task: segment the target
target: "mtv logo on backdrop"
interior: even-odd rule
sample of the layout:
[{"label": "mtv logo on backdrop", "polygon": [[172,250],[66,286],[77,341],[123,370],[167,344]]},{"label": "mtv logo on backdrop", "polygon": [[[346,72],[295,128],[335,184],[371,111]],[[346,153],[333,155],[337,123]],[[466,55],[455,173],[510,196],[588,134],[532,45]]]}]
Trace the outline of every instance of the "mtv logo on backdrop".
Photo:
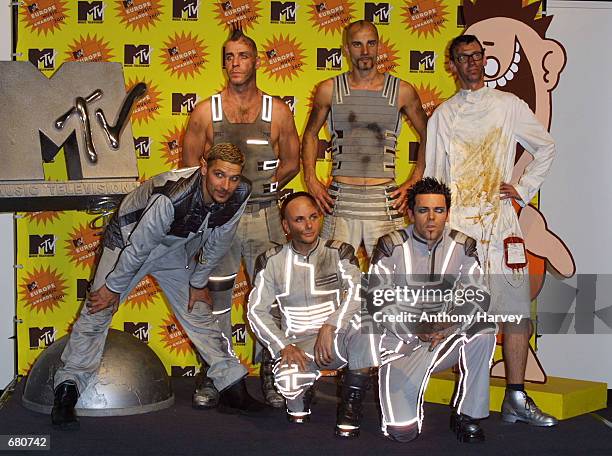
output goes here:
[{"label": "mtv logo on backdrop", "polygon": [[56,236],[53,234],[46,234],[42,235],[29,235],[29,257],[48,256],[52,256],[55,254],[56,240]]},{"label": "mtv logo on backdrop", "polygon": [[104,20],[104,10],[106,6],[103,1],[78,1],[78,8],[77,15],[78,23],[102,23]]},{"label": "mtv logo on backdrop", "polygon": [[340,48],[333,48],[329,49],[325,48],[317,48],[317,70],[340,70],[342,67],[342,53]]},{"label": "mtv logo on backdrop", "polygon": [[90,284],[89,280],[85,279],[77,279],[76,284],[76,291],[77,299],[78,301],[82,301],[86,299],[88,291],[89,291]]},{"label": "mtv logo on backdrop", "polygon": [[271,4],[270,23],[285,23],[294,24],[296,21],[297,6],[295,1],[291,2],[272,1]]},{"label": "mtv logo on backdrop", "polygon": [[28,329],[29,333],[29,343],[30,349],[46,348],[50,345],[55,341],[55,337],[56,331],[52,325],[47,327],[31,327]]},{"label": "mtv logo on backdrop", "polygon": [[173,366],[175,365],[171,366],[171,376],[174,377],[194,377],[196,374],[196,367],[194,366]]},{"label": "mtv logo on backdrop", "polygon": [[149,341],[149,322],[124,322],[124,331],[132,335],[137,338],[143,342],[148,343]]},{"label": "mtv logo on backdrop", "polygon": [[392,8],[389,3],[380,3],[366,2],[364,5],[364,19],[373,23],[378,24],[389,24],[390,20],[390,13]]},{"label": "mtv logo on backdrop", "polygon": [[173,0],[172,7],[172,14],[173,20],[197,20],[199,15],[200,4],[200,0]]},{"label": "mtv logo on backdrop", "polygon": [[142,45],[124,44],[124,65],[128,66],[135,65],[142,66],[146,66],[150,65],[150,61],[151,55],[153,49],[148,45]]},{"label": "mtv logo on backdrop", "polygon": [[175,115],[182,115],[180,114],[188,115],[194,108],[197,102],[197,97],[196,93],[172,93],[172,114]]},{"label": "mtv logo on backdrop", "polygon": [[28,60],[37,68],[41,70],[55,70],[55,62],[57,53],[54,49],[50,48],[46,48],[42,49],[28,49]]},{"label": "mtv logo on backdrop", "polygon": [[[130,112],[137,99],[143,96],[147,89],[145,83],[138,83],[127,94],[121,64],[108,62],[64,62],[51,78],[42,77],[36,65],[50,70],[54,65],[55,53],[53,49],[31,49],[28,56],[35,66],[28,62],[0,61],[0,125],[0,161],[4,164],[0,168],[0,211],[9,212],[51,210],[88,209],[103,197],[121,197],[138,186],[138,174],[130,121]],[[56,162],[55,168],[64,167],[66,180],[52,180],[47,175],[43,164]],[[35,110],[31,97],[23,94],[36,94]]]},{"label": "mtv logo on backdrop", "polygon": [[435,64],[436,54],[432,51],[419,51],[412,50],[410,53],[410,72],[431,73],[435,72]]},{"label": "mtv logo on backdrop", "polygon": [[134,143],[135,149],[139,158],[146,159],[150,158],[150,154],[152,142],[151,138],[146,136],[142,136],[134,139]]},{"label": "mtv logo on backdrop", "polygon": [[247,336],[246,324],[242,323],[232,325],[232,336],[235,345],[246,345],[246,334]]}]

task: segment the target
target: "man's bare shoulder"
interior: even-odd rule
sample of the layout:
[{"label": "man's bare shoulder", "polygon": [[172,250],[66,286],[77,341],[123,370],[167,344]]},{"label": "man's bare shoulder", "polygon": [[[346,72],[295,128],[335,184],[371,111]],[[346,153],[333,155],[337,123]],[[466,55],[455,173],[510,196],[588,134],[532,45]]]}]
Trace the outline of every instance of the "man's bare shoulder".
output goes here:
[{"label": "man's bare shoulder", "polygon": [[278,118],[284,119],[289,118],[294,116],[290,109],[288,105],[278,96],[273,96],[273,111],[275,116],[281,116]]},{"label": "man's bare shoulder", "polygon": [[333,78],[329,78],[318,83],[315,89],[314,94],[314,100],[316,104],[323,105],[327,105],[331,104],[332,97],[333,93],[333,84],[334,86]]},{"label": "man's bare shoulder", "polygon": [[418,97],[418,93],[414,86],[409,82],[398,77],[399,81],[399,95],[402,96],[406,97],[408,99],[413,99],[416,97]]},{"label": "man's bare shoulder", "polygon": [[211,97],[197,103],[191,113],[191,117],[196,117],[200,120],[210,119],[211,115]]},{"label": "man's bare shoulder", "polygon": [[324,81],[318,82],[317,89],[322,90],[330,90],[330,92],[333,88],[334,77],[323,80]]}]

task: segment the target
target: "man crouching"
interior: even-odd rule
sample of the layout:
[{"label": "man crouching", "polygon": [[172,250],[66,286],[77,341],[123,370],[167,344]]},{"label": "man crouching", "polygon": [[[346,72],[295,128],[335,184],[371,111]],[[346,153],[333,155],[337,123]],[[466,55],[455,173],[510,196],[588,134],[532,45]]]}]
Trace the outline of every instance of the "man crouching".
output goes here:
[{"label": "man crouching", "polygon": [[[314,198],[306,192],[297,192],[287,197],[281,208],[282,226],[292,241],[282,246],[277,246],[260,255],[256,263],[255,285],[249,297],[247,314],[251,327],[275,360],[274,374],[277,388],[286,399],[289,422],[303,423],[309,420],[313,383],[321,376],[320,369],[338,369],[348,365],[342,381],[342,403],[339,409],[336,426],[336,435],[340,437],[357,437],[359,433],[362,401],[370,382],[370,367],[378,365],[378,356],[373,334],[361,334],[359,313],[361,308],[360,293],[361,275],[353,247],[343,242],[320,239],[319,234],[322,217]],[[281,313],[280,329],[273,318],[273,309],[277,305]]]},{"label": "man crouching", "polygon": [[495,344],[495,324],[480,320],[489,307],[490,297],[483,283],[474,240],[446,226],[451,200],[449,188],[432,178],[426,178],[417,182],[408,192],[408,213],[414,225],[380,238],[374,253],[368,281],[367,299],[369,314],[385,328],[380,341],[382,364],[379,372],[380,398],[383,431],[389,438],[401,442],[408,442],[418,437],[422,428],[424,394],[431,374],[459,364],[460,377],[451,415],[451,429],[460,441],[468,443],[482,442],[485,437],[478,420],[489,416],[489,370]]},{"label": "man crouching", "polygon": [[250,184],[240,178],[245,156],[235,145],[225,143],[213,146],[201,167],[186,168],[163,173],[148,180],[125,197],[105,231],[102,254],[98,262],[92,289],[73,328],[61,358],[63,364],[54,377],[55,397],[51,421],[62,429],[79,429],[75,408],[79,396],[87,387],[99,368],[108,331],[113,316],[120,304],[145,275],[150,274],[155,278],[192,343],[210,366],[209,375],[221,393],[220,411],[228,413],[249,413],[262,411],[265,407],[248,394],[244,382],[247,371],[232,352],[228,341],[223,335],[207,301],[205,290],[210,274],[227,253],[251,190]]}]

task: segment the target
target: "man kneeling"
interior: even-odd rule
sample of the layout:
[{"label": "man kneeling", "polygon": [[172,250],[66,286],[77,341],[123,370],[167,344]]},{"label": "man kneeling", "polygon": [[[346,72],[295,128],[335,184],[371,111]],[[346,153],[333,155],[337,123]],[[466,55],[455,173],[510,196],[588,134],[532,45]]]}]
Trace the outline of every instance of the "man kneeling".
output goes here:
[{"label": "man kneeling", "polygon": [[432,178],[425,178],[415,184],[408,192],[408,212],[413,225],[380,238],[374,253],[370,272],[367,298],[368,310],[373,319],[384,327],[381,343],[382,366],[379,371],[380,397],[383,431],[391,439],[401,442],[411,441],[420,434],[423,418],[423,396],[431,374],[449,368],[459,362],[460,378],[451,419],[451,428],[461,442],[483,442],[484,436],[478,420],[489,416],[489,370],[495,344],[495,324],[480,321],[489,305],[489,296],[482,283],[482,275],[476,256],[476,245],[474,240],[445,226],[451,201],[449,188]]},{"label": "man kneeling", "polygon": [[[277,246],[260,255],[256,263],[255,285],[249,297],[247,316],[251,327],[275,360],[274,374],[277,388],[286,399],[289,422],[302,423],[309,420],[313,384],[320,376],[320,369],[338,369],[348,365],[342,381],[342,404],[339,408],[335,434],[340,437],[358,437],[361,417],[361,405],[365,391],[370,384],[370,367],[378,365],[378,356],[373,337],[360,331],[360,287],[361,275],[353,247],[348,244],[332,240],[324,240],[319,237],[321,214],[313,197],[304,191],[288,196],[281,208],[282,226],[292,240],[283,246]],[[280,329],[275,322],[273,312],[277,305],[281,318]]]}]

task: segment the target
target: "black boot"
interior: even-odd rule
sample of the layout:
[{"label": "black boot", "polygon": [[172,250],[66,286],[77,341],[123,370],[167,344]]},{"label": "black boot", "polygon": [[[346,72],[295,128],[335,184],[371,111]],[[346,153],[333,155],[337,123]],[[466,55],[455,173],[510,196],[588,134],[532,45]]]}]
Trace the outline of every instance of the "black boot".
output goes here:
[{"label": "black boot", "polygon": [[369,387],[371,382],[371,378],[370,374],[363,374],[350,371],[346,371],[343,376],[342,380],[341,397],[341,403],[338,410],[335,436],[346,438],[354,438],[359,436],[359,429],[362,416],[362,404],[366,391]]},{"label": "black boot", "polygon": [[196,375],[195,384],[195,389],[192,398],[192,407],[199,409],[210,409],[218,406],[219,400],[219,393],[212,381],[207,375],[208,367],[205,363],[203,363],[200,372]]},{"label": "black boot", "polygon": [[299,412],[295,412],[287,411],[287,415],[288,421],[293,423],[300,424],[305,423],[310,421],[310,416],[311,412],[310,408],[313,396],[314,396],[314,386],[310,386],[312,387],[307,388],[303,395],[303,411]]},{"label": "black boot", "polygon": [[53,424],[58,426],[62,430],[78,430],[80,426],[78,418],[75,412],[75,406],[78,400],[79,396],[78,390],[75,383],[71,381],[64,381],[55,388],[54,397],[54,403],[51,415]]},{"label": "black boot", "polygon": [[457,439],[461,442],[468,443],[477,443],[484,442],[485,436],[483,431],[479,424],[479,419],[474,419],[466,415],[453,412],[450,419],[450,428],[452,432],[456,434]]},{"label": "black boot", "polygon": [[217,408],[219,412],[229,414],[243,414],[247,415],[254,414],[267,410],[268,408],[265,404],[260,402],[255,399],[248,393],[244,379],[242,379],[220,392],[219,404]]},{"label": "black boot", "polygon": [[262,391],[265,402],[269,405],[275,408],[282,408],[285,404],[285,399],[276,389],[274,383],[274,378],[273,369],[274,361],[270,353],[267,349],[264,349],[262,353],[262,359],[260,373]]}]

